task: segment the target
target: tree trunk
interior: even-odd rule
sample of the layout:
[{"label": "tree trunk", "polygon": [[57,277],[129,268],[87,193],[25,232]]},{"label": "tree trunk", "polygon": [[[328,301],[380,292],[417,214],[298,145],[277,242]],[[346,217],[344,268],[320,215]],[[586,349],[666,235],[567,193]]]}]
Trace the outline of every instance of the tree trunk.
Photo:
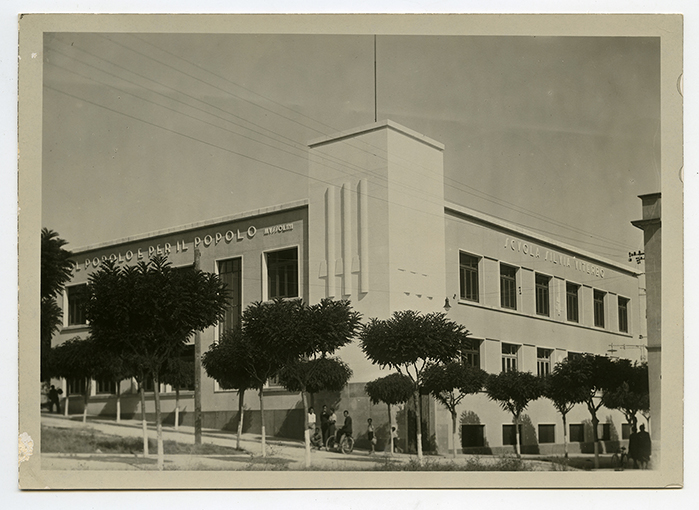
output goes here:
[{"label": "tree trunk", "polygon": [[175,430],[178,430],[179,426],[179,414],[180,410],[179,403],[179,386],[177,386],[176,389],[176,398],[175,415],[175,419],[174,426]]},{"label": "tree trunk", "polygon": [[162,435],[161,412],[160,404],[159,385],[155,375],[153,376],[154,388],[155,414],[156,423],[157,445],[157,466],[159,471],[164,470],[164,460],[163,439]]},{"label": "tree trunk", "polygon": [[593,439],[594,443],[594,463],[595,469],[599,469],[599,449],[598,428],[599,420],[595,414],[593,414],[592,417]]},{"label": "tree trunk", "polygon": [[413,396],[415,404],[415,408],[417,420],[416,428],[417,434],[417,458],[419,463],[421,463],[423,459],[422,440],[421,415],[420,395],[419,390],[416,390]]},{"label": "tree trunk", "polygon": [[514,415],[515,437],[515,443],[514,445],[516,456],[521,459],[521,455],[519,449],[519,415]]},{"label": "tree trunk", "polygon": [[261,440],[262,456],[266,458],[266,445],[265,426],[264,405],[263,390],[263,386],[259,386],[260,415],[261,413]]},{"label": "tree trunk", "polygon": [[67,417],[69,416],[69,394],[67,384],[66,386],[66,395],[64,403],[64,416]]},{"label": "tree trunk", "polygon": [[116,395],[116,423],[120,423],[121,419],[121,401],[120,396],[121,398],[120,385],[120,381],[116,381],[115,383]]},{"label": "tree trunk", "polygon": [[141,401],[142,426],[143,436],[143,453],[144,457],[148,456],[149,454],[148,431],[147,430],[146,407],[145,396],[145,391],[142,383],[139,383],[139,389]]},{"label": "tree trunk", "polygon": [[567,421],[566,414],[564,413],[562,414],[563,426],[564,450],[564,458],[567,460],[569,457],[568,449],[567,430]]},{"label": "tree trunk", "polygon": [[[201,370],[202,366],[201,361],[201,336],[199,332],[196,332],[194,338],[195,349],[194,358],[195,373],[194,374],[194,423],[195,445],[200,445],[202,442],[202,418],[201,395]],[[197,255],[195,255],[195,269],[198,269]]]},{"label": "tree trunk", "polygon": [[239,418],[237,430],[236,449],[240,450],[241,448],[240,444],[244,420],[244,398],[245,390],[243,389],[238,390],[239,396]]},{"label": "tree trunk", "polygon": [[457,425],[457,414],[455,409],[451,411],[452,418],[452,422],[453,430],[452,428],[453,438],[453,458],[456,459],[457,457],[457,440],[458,436]]},{"label": "tree trunk", "polygon": [[87,410],[90,392],[91,392],[91,380],[87,378],[86,382],[84,396],[83,418],[82,422],[86,425],[87,417]]},{"label": "tree trunk", "polygon": [[391,411],[391,405],[387,403],[388,407],[389,423],[390,446],[390,454],[393,455],[394,453],[394,446],[393,427],[393,423]]},{"label": "tree trunk", "polygon": [[305,455],[305,466],[307,469],[311,467],[311,457],[310,438],[310,434],[308,418],[308,405],[306,393],[305,391],[301,391],[302,400],[304,409],[304,433]]}]

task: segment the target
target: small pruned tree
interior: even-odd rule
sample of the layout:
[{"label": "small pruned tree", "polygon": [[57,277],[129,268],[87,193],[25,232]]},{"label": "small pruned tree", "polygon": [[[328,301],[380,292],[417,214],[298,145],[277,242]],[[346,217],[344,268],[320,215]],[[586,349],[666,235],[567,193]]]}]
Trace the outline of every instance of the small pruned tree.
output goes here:
[{"label": "small pruned tree", "polygon": [[40,329],[41,353],[41,379],[45,380],[49,377],[48,360],[50,354],[52,337],[59,329],[62,323],[62,312],[55,299],[62,291],[72,275],[73,262],[71,259],[72,253],[63,247],[68,244],[65,240],[58,237],[58,233],[43,227],[41,233],[41,280],[40,284],[41,290],[41,325]]},{"label": "small pruned tree", "polygon": [[568,444],[567,415],[575,405],[584,402],[587,393],[584,389],[579,387],[576,379],[572,378],[570,372],[561,369],[559,364],[557,364],[551,374],[544,379],[543,396],[550,400],[555,408],[562,416],[564,444],[564,457],[568,460]]},{"label": "small pruned tree", "polygon": [[614,371],[614,376],[608,388],[603,389],[602,404],[609,409],[616,409],[623,412],[629,425],[633,430],[637,425],[637,419],[636,415],[638,412],[645,413],[649,412],[650,407],[649,398],[649,391],[648,368],[647,363],[633,363],[627,359],[620,359],[613,361]]},{"label": "small pruned tree", "polygon": [[423,378],[423,388],[429,392],[450,412],[452,419],[453,449],[453,458],[457,457],[458,432],[457,423],[457,407],[467,395],[478,393],[483,387],[487,374],[482,369],[457,361],[444,364],[433,364],[426,369]]},{"label": "small pruned tree", "polygon": [[372,381],[366,384],[365,390],[373,404],[386,403],[388,407],[390,446],[390,453],[394,454],[393,421],[393,417],[391,411],[391,405],[396,405],[405,403],[413,396],[415,386],[411,378],[405,375],[398,373],[394,373]]},{"label": "small pruned tree", "polygon": [[521,372],[514,370],[489,375],[485,380],[485,390],[490,400],[498,402],[502,409],[512,414],[515,431],[515,452],[517,456],[521,457],[519,449],[519,428],[521,415],[531,401],[537,400],[542,395],[543,387],[542,379],[528,372]]},{"label": "small pruned tree", "polygon": [[167,360],[161,374],[161,382],[168,384],[174,388],[176,392],[174,426],[175,430],[179,430],[180,400],[180,389],[193,386],[194,382],[194,363],[193,359],[184,359],[181,355]]},{"label": "small pruned tree", "polygon": [[193,269],[175,270],[164,256],[157,255],[148,261],[143,261],[135,266],[118,266],[110,261],[104,262],[96,272],[90,275],[88,288],[89,298],[86,308],[86,316],[92,336],[104,350],[120,355],[136,356],[144,365],[145,372],[150,374],[153,380],[158,450],[158,470],[164,469],[164,460],[159,385],[166,362],[177,356],[182,347],[195,332],[203,330],[221,321],[227,309],[228,293],[222,280],[216,275]]},{"label": "small pruned tree", "polygon": [[243,337],[240,327],[225,332],[219,342],[213,344],[202,356],[202,365],[209,376],[218,382],[219,386],[223,389],[235,389],[238,393],[238,407],[239,411],[238,418],[236,448],[241,449],[240,444],[243,426],[244,414],[244,400],[245,390],[256,388],[261,384],[251,375],[255,372],[250,370],[254,363],[253,348]]},{"label": "small pruned tree", "polygon": [[469,333],[464,327],[446,318],[444,313],[436,313],[423,314],[411,310],[394,312],[390,319],[382,320],[372,318],[362,329],[360,334],[361,348],[369,360],[382,367],[389,367],[410,378],[414,384],[413,396],[417,418],[417,445],[418,463],[423,459],[419,391],[425,368],[431,363],[447,363],[456,360]]},{"label": "small pruned tree", "polygon": [[609,358],[604,356],[591,354],[582,354],[573,356],[569,356],[557,365],[555,369],[564,377],[575,383],[584,398],[580,401],[586,405],[591,416],[593,435],[595,460],[594,465],[597,470],[599,467],[599,438],[598,429],[599,419],[596,412],[603,406],[602,394],[605,389],[615,386],[616,378],[613,361]]},{"label": "small pruned tree", "polygon": [[[87,411],[91,389],[91,379],[99,377],[101,368],[104,364],[104,354],[98,347],[92,338],[82,339],[78,337],[74,337],[52,348],[50,353],[48,366],[50,376],[84,381],[83,390],[83,423],[87,422]],[[69,394],[67,390],[65,403],[66,415],[69,405]]]}]

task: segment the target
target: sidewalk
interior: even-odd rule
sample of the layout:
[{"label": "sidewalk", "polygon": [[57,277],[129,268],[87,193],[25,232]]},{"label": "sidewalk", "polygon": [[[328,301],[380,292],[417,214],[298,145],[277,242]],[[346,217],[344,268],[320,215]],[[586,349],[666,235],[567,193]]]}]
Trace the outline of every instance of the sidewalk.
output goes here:
[{"label": "sidewalk", "polygon": [[[197,455],[177,454],[165,455],[166,469],[203,470],[275,469],[305,470],[305,450],[303,442],[273,437],[267,439],[267,458],[263,460],[261,454],[261,435],[246,433],[241,436],[241,447],[244,451],[237,455]],[[157,451],[151,450],[147,459],[140,454],[77,454],[42,453],[42,469],[155,469]],[[392,458],[383,452],[371,455],[366,451],[358,450],[348,455],[311,449],[312,469],[331,470],[374,470],[377,463],[388,459],[398,462],[408,462],[410,455],[396,455]],[[67,417],[42,413],[42,425],[59,428],[78,428],[87,427],[106,434],[127,437],[142,437],[142,426],[139,420],[123,420],[119,422],[88,417],[87,424],[83,424],[79,416]],[[202,432],[202,442],[236,448],[236,433],[205,428]],[[163,426],[163,439],[188,444],[194,443],[194,426],[180,426],[177,431],[171,426]],[[156,439],[155,424],[148,422],[148,438]]]}]

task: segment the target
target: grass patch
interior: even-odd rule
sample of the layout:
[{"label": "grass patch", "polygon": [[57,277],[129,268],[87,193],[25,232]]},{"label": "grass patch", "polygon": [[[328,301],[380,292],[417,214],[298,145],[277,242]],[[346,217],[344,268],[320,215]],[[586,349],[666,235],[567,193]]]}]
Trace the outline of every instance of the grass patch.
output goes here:
[{"label": "grass patch", "polygon": [[445,460],[426,457],[421,464],[416,458],[412,458],[406,463],[400,462],[389,458],[385,458],[376,463],[375,470],[380,471],[528,471],[533,470],[524,461],[515,457],[501,457],[484,461],[476,457],[469,458],[464,461]]},{"label": "grass patch", "polygon": [[[105,434],[90,428],[59,428],[42,426],[41,433],[41,451],[45,453],[72,453],[139,454],[143,453],[143,437],[125,437]],[[241,455],[245,453],[234,448],[207,443],[199,445],[181,443],[170,440],[164,440],[163,444],[164,454]],[[157,450],[157,440],[149,439],[149,452],[154,454]]]}]

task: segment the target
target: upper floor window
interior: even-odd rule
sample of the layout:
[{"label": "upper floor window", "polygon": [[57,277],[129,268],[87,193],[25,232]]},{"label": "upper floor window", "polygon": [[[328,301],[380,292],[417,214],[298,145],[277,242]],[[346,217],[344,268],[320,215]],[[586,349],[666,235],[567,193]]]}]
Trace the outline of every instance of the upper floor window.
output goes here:
[{"label": "upper floor window", "polygon": [[503,343],[502,346],[502,372],[514,371],[518,370],[518,356],[519,346],[516,345]]},{"label": "upper floor window", "polygon": [[481,342],[478,340],[469,338],[463,343],[461,351],[461,355],[462,363],[478,368],[480,368],[480,348]]},{"label": "upper floor window", "polygon": [[551,364],[551,358],[552,350],[543,348],[537,348],[537,375],[540,377],[544,377],[550,374]]},{"label": "upper floor window", "polygon": [[239,323],[242,310],[242,262],[241,258],[234,258],[218,262],[218,272],[221,279],[226,285],[230,299],[226,310],[224,319],[219,326],[219,338],[227,331],[235,328]]},{"label": "upper floor window", "polygon": [[479,300],[479,292],[478,269],[479,258],[474,256],[463,253],[460,253],[460,295],[461,299],[478,302]]},{"label": "upper floor window", "polygon": [[605,299],[606,293],[598,290],[594,290],[593,294],[593,298],[594,326],[604,328],[605,326]]},{"label": "upper floor window", "polygon": [[68,326],[75,325],[82,325],[86,324],[86,318],[85,309],[88,297],[87,288],[87,283],[66,288],[68,305]]},{"label": "upper floor window", "polygon": [[578,297],[580,286],[574,283],[566,282],[566,298],[567,316],[567,320],[571,322],[579,322],[579,301]]},{"label": "upper floor window", "polygon": [[549,287],[551,278],[547,276],[539,274],[536,274],[535,279],[536,307],[536,313],[539,315],[548,316],[550,315],[549,300]]},{"label": "upper floor window", "polygon": [[501,303],[501,307],[516,310],[517,308],[516,282],[517,268],[503,264],[500,264],[500,283]]},{"label": "upper floor window", "polygon": [[268,292],[267,299],[284,298],[291,298],[298,297],[298,256],[297,247],[266,253],[267,271],[267,288]]},{"label": "upper floor window", "polygon": [[629,299],[618,296],[618,319],[619,331],[622,332],[628,333],[629,330],[628,325],[628,309]]}]

